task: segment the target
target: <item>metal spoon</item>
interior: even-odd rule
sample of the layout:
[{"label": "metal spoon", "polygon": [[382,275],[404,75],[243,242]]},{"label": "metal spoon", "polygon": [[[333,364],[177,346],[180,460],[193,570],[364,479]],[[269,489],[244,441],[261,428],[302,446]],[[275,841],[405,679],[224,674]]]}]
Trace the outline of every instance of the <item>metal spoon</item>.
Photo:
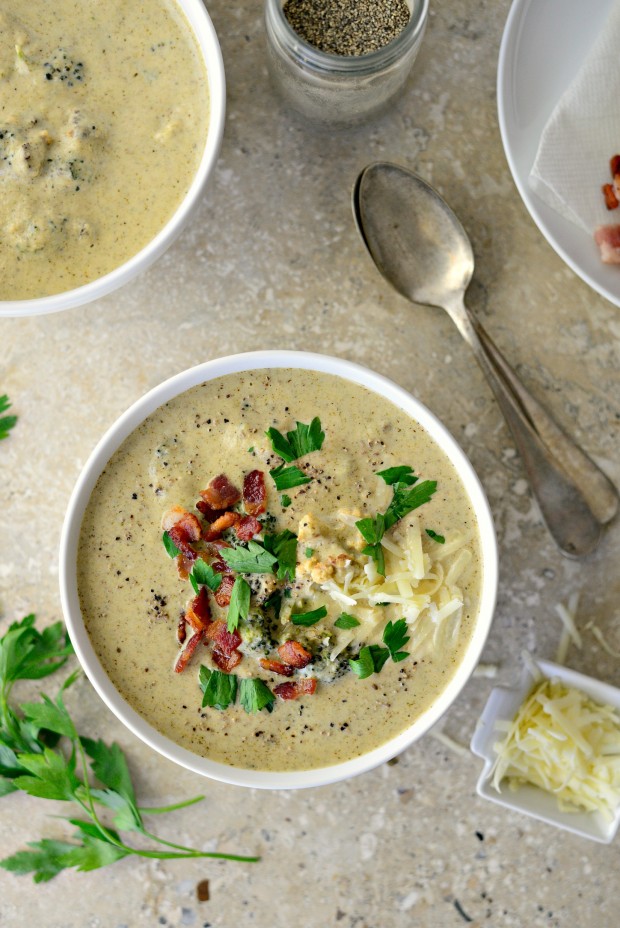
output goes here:
[{"label": "metal spoon", "polygon": [[468,236],[452,210],[433,188],[413,172],[394,164],[375,163],[366,167],[358,177],[353,190],[353,211],[359,231],[370,254],[381,273],[400,293],[411,301],[445,309],[471,347],[486,376],[511,430],[545,522],[563,554],[575,558],[590,554],[600,542],[602,525],[613,518],[618,508],[618,493],[607,477],[555,422],[523,385],[491,339],[464,304],[464,295],[473,275],[474,257]]}]

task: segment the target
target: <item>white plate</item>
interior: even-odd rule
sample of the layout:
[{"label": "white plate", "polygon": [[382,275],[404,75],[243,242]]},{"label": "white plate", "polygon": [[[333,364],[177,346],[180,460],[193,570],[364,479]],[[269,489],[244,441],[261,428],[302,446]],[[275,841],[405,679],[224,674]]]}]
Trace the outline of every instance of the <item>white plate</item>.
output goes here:
[{"label": "white plate", "polygon": [[499,53],[497,94],[500,130],[508,163],[518,190],[533,219],[550,244],[571,269],[595,290],[620,307],[620,268],[602,265],[594,239],[553,210],[530,189],[528,179],[543,128],[557,101],[575,76],[589,49],[599,33],[615,0],[514,0],[506,24]]}]

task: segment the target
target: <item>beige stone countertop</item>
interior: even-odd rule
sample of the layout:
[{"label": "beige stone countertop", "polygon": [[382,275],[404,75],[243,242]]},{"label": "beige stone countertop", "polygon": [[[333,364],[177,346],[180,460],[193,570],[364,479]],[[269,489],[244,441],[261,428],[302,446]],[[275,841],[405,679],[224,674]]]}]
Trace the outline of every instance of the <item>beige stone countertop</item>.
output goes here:
[{"label": "beige stone countertop", "polygon": [[[143,392],[181,369],[220,355],[260,348],[310,349],[354,360],[385,374],[416,395],[444,421],[469,456],[488,494],[497,527],[501,565],[498,607],[482,660],[499,665],[497,680],[473,677],[445,719],[444,732],[466,746],[492,685],[517,679],[521,649],[553,659],[562,628],[553,606],[580,590],[579,626],[593,620],[620,652],[620,524],[616,520],[596,554],[580,564],[560,557],[541,521],[508,431],[476,362],[445,314],[410,305],[386,286],[365,254],[352,220],[349,192],[360,169],[371,160],[393,160],[418,171],[447,196],[472,238],[477,264],[469,302],[531,389],[612,477],[620,483],[620,312],[574,275],[542,238],[517,194],[503,153],[496,116],[496,61],[509,0],[433,0],[426,38],[406,92],[387,115],[353,132],[318,134],[283,109],[268,81],[260,0],[212,0],[208,5],[222,45],[228,80],[228,117],[221,159],[198,214],[177,243],[152,269],[116,293],[88,306],[49,316],[0,322],[0,393],[9,393],[20,422],[0,448],[0,630],[31,611],[44,623],[59,619],[58,540],[67,501],[82,466],[101,433]],[[620,844],[596,845],[478,799],[474,791],[481,761],[426,736],[392,763],[348,782],[302,792],[252,791],[203,780],[150,751],[118,722],[83,678],[69,697],[79,730],[118,742],[126,750],[142,803],[159,805],[204,792],[204,803],[158,821],[160,832],[175,841],[203,848],[262,855],[258,865],[212,861],[169,862],[133,858],[92,873],[66,872],[44,885],[0,871],[0,927],[91,928],[219,928],[304,926],[354,928],[483,926],[525,928],[609,928],[618,924]],[[55,804],[17,793],[0,799],[1,854],[13,853],[34,839],[69,835]],[[584,631],[582,650],[570,648],[567,664],[620,686],[620,661],[606,653],[591,632]],[[210,900],[198,902],[196,884],[209,879]]]}]

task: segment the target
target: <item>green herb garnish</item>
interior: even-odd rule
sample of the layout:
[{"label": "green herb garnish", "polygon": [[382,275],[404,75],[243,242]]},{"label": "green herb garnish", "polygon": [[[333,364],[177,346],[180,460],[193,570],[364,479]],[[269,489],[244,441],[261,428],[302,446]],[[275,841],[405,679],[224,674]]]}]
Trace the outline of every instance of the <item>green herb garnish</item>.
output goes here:
[{"label": "green herb garnish", "polygon": [[237,628],[240,619],[247,619],[249,611],[251,591],[250,587],[246,580],[241,577],[237,577],[231,591],[227,615],[227,628],[230,633]]},{"label": "green herb garnish", "polygon": [[[72,841],[45,839],[29,843],[29,850],[20,851],[0,861],[0,867],[17,874],[31,873],[36,883],[50,880],[63,870],[72,867],[80,871],[94,870],[131,855],[149,858],[201,858],[210,857],[249,861],[258,859],[195,850],[157,837],[147,830],[143,816],[168,812],[188,806],[200,800],[202,796],[165,807],[143,808],[138,805],[127,761],[119,746],[80,736],[64,703],[64,692],[82,672],[77,671],[69,676],[54,699],[42,693],[39,701],[23,703],[17,710],[10,702],[12,687],[20,679],[39,680],[62,668],[73,650],[61,623],[56,623],[40,632],[34,628],[35,617],[31,615],[12,625],[0,640],[0,796],[19,790],[37,797],[75,803],[85,818],[65,817],[75,828]],[[157,848],[133,847],[125,842],[119,832],[134,832],[159,844]],[[110,809],[112,825],[102,822],[97,805]],[[64,749],[62,738],[68,740],[69,750]],[[91,785],[93,776],[100,785]]]},{"label": "green herb garnish", "polygon": [[286,438],[275,428],[269,428],[266,433],[271,442],[273,451],[285,461],[289,463],[314,451],[320,450],[326,434],[321,430],[320,419],[316,416],[308,426],[297,421],[295,430],[288,432]]},{"label": "green herb garnish", "polygon": [[210,706],[223,711],[235,702],[237,691],[237,677],[233,674],[228,674],[218,670],[212,671],[202,664],[199,673],[199,684],[203,694],[202,707]]},{"label": "green herb garnish", "polygon": [[281,506],[284,508],[288,508],[291,505],[292,501],[291,497],[285,494],[283,494],[280,499]]},{"label": "green herb garnish", "polygon": [[274,590],[263,603],[263,610],[273,609],[276,620],[279,620],[281,607],[282,595],[279,590]]},{"label": "green herb garnish", "polygon": [[322,619],[326,617],[327,613],[327,609],[324,605],[314,610],[304,613],[291,614],[290,621],[295,625],[308,627],[312,626]]},{"label": "green herb garnish", "polygon": [[297,556],[297,535],[288,529],[276,534],[265,534],[263,541],[265,547],[277,560],[277,578],[280,580],[288,580],[292,581],[295,579]]},{"label": "green herb garnish", "polygon": [[343,612],[336,620],[334,623],[335,627],[344,630],[352,629],[360,625],[360,621],[352,615]]},{"label": "green herb garnish", "polygon": [[349,659],[349,666],[360,679],[364,679],[374,673],[380,673],[389,657],[395,662],[399,662],[409,656],[407,652],[400,650],[409,640],[407,625],[405,619],[400,619],[396,623],[388,622],[383,632],[382,638],[386,647],[375,645],[366,646],[361,649],[357,660]]},{"label": "green herb garnish", "polygon": [[382,638],[389,651],[391,657],[394,662],[399,662],[409,656],[409,653],[401,650],[410,639],[408,633],[408,626],[405,619],[401,618],[394,623],[388,622],[383,632]]},{"label": "green herb garnish", "polygon": [[314,549],[308,546],[305,550],[305,554],[306,558],[311,558],[314,553]]},{"label": "green herb garnish", "polygon": [[412,468],[407,465],[402,465],[389,468],[376,472],[376,475],[381,477],[387,485],[393,485],[399,483],[410,486],[417,482],[418,478],[413,472]]},{"label": "green herb garnish", "polygon": [[223,575],[215,571],[212,566],[205,562],[202,558],[198,558],[195,562],[189,575],[190,582],[196,594],[198,594],[200,585],[206,585],[212,592],[216,592],[221,584]]},{"label": "green herb garnish", "polygon": [[[19,418],[15,415],[9,415],[0,417],[0,440],[7,438],[9,433],[14,428]],[[8,395],[0,396],[0,414],[3,413],[11,407]]]},{"label": "green herb garnish", "polygon": [[287,467],[283,464],[269,471],[270,475],[273,479],[277,490],[280,491],[289,489],[306,484],[311,482],[311,478],[306,476],[295,464]]},{"label": "green herb garnish", "polygon": [[247,545],[239,545],[229,548],[222,548],[220,552],[222,558],[231,569],[240,573],[273,573],[273,567],[276,562],[276,557],[272,554],[260,543],[250,540]]},{"label": "green herb garnish", "polygon": [[432,529],[425,529],[426,533],[429,537],[435,541],[440,544],[445,544],[445,537]]},{"label": "green herb garnish", "polygon": [[162,541],[165,549],[169,557],[173,558],[177,556],[182,553],[180,551],[172,540],[168,532],[164,531],[162,537]]},{"label": "green herb garnish", "polygon": [[266,707],[270,712],[275,701],[275,696],[263,681],[257,678],[247,678],[240,681],[239,701],[247,713],[255,713]]}]

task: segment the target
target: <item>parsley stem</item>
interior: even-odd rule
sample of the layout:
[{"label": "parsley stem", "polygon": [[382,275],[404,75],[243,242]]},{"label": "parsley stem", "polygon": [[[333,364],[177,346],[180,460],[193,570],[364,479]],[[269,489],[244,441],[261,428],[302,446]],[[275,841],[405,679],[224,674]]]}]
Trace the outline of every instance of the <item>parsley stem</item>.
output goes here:
[{"label": "parsley stem", "polygon": [[170,805],[158,807],[138,807],[138,811],[142,814],[156,814],[165,813],[178,810],[195,804],[205,799],[205,796],[200,795],[185,801]]}]

